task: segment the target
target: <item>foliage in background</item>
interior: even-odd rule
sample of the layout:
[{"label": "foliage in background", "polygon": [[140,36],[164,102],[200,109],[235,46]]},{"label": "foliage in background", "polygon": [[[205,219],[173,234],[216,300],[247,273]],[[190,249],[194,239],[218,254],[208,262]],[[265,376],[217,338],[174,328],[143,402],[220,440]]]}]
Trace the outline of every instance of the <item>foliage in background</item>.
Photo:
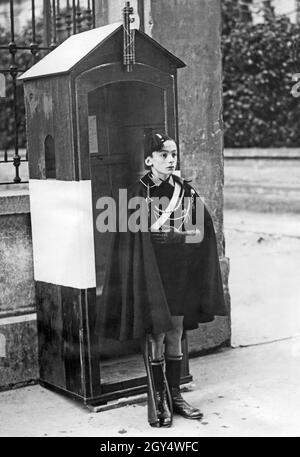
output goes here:
[{"label": "foliage in background", "polygon": [[225,147],[300,147],[300,99],[292,96],[291,91],[293,84],[292,75],[300,72],[299,52],[297,48],[300,37],[300,24],[294,24],[286,17],[270,17],[261,23],[244,22],[240,20],[237,2],[233,0],[222,0],[223,27],[222,34],[223,69],[223,115],[225,135]]}]

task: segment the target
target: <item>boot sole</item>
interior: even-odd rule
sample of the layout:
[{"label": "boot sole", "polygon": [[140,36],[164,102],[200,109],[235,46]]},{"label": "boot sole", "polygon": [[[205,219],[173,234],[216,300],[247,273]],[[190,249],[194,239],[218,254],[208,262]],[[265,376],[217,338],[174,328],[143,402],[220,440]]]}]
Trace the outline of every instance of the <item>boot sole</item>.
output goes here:
[{"label": "boot sole", "polygon": [[152,427],[160,428],[161,426],[162,425],[158,422],[154,422],[156,423],[150,423],[148,424]]},{"label": "boot sole", "polygon": [[184,414],[176,413],[176,412],[174,413],[184,418],[192,420],[199,420],[203,419],[204,416],[202,415],[192,417],[183,415]]}]

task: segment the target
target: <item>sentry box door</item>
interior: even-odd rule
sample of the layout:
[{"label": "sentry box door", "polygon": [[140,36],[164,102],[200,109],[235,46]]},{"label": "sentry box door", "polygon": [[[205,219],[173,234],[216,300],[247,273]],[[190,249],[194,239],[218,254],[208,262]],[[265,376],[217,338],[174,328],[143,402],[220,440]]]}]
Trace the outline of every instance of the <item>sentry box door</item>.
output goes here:
[{"label": "sentry box door", "polygon": [[[96,219],[100,212],[97,208],[97,201],[100,197],[113,196],[118,202],[119,189],[125,189],[138,180],[145,172],[143,144],[145,131],[150,128],[168,132],[170,136],[177,138],[176,123],[175,77],[143,64],[136,64],[132,73],[125,73],[120,63],[96,67],[78,78],[76,90],[80,130],[79,134],[80,156],[88,151],[92,186],[96,273],[96,305],[101,319],[102,293],[110,233],[99,233],[96,226]],[[103,394],[112,390],[136,385],[140,376],[145,377],[139,342],[132,341],[125,344],[99,337],[101,389]]]}]

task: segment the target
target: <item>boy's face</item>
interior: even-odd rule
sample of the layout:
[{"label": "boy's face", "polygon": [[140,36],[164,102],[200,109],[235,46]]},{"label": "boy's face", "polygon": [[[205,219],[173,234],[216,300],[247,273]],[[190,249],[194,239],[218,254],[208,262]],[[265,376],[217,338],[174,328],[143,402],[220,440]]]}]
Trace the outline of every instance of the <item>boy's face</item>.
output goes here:
[{"label": "boy's face", "polygon": [[151,166],[152,171],[154,175],[161,177],[172,174],[175,171],[177,163],[177,147],[174,141],[170,140],[166,140],[163,144],[163,148],[159,151],[154,151],[151,156],[146,157],[146,165]]}]

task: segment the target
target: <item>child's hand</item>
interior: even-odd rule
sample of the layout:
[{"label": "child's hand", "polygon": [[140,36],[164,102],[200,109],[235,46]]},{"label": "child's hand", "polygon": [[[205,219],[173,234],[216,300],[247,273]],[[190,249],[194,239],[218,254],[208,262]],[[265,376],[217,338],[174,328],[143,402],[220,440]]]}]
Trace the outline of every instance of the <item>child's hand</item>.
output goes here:
[{"label": "child's hand", "polygon": [[154,243],[168,243],[172,244],[172,243],[176,244],[185,242],[185,236],[184,232],[182,232],[171,230],[165,231],[167,230],[163,231],[151,232],[151,237]]}]

